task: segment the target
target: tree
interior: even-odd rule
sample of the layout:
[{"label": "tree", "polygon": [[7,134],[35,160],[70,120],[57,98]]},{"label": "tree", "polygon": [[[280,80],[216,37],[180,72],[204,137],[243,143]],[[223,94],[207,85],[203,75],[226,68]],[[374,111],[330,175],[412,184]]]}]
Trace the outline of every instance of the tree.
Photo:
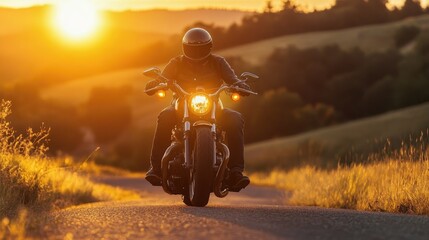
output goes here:
[{"label": "tree", "polygon": [[270,0],[266,2],[265,12],[270,13],[274,12],[273,11],[273,9],[272,0],[271,2]]},{"label": "tree", "polygon": [[388,111],[392,108],[392,103],[393,87],[395,79],[391,76],[386,76],[386,77],[378,81],[369,88],[365,92],[362,99],[362,108],[364,112],[364,115],[369,116],[380,113]]},{"label": "tree", "polygon": [[418,36],[420,32],[420,28],[416,26],[410,25],[412,26],[403,26],[401,27],[395,32],[394,37],[396,47],[400,48],[406,45],[412,41]]},{"label": "tree", "polygon": [[86,111],[86,121],[94,134],[97,142],[102,143],[108,143],[116,138],[128,127],[131,122],[131,108],[129,105],[127,98],[130,94],[131,89],[128,87],[116,88],[107,88],[99,87],[92,90],[89,99],[85,105]]},{"label": "tree", "polygon": [[284,2],[283,0],[282,7],[282,11],[291,11],[295,12],[297,8],[295,4],[290,0],[285,0]]},{"label": "tree", "polygon": [[365,78],[363,78],[362,73],[358,72],[354,72],[335,76],[328,84],[325,92],[326,96],[326,101],[335,107],[338,111],[342,113],[349,119],[354,119],[363,115],[359,108],[359,104],[363,95],[365,91],[365,84],[360,80]]},{"label": "tree", "polygon": [[80,128],[81,119],[76,108],[51,101],[42,99],[39,93],[39,86],[35,83],[28,83],[24,82],[17,83],[13,86],[0,86],[0,99],[7,99],[13,102],[12,110],[14,114],[11,115],[11,121],[14,127],[19,133],[23,133],[30,127],[37,130],[42,124],[50,129],[49,139],[51,140],[48,145],[51,153],[55,153],[59,151],[70,153],[75,150],[82,140],[82,135]]},{"label": "tree", "polygon": [[406,17],[413,16],[421,15],[423,12],[423,10],[421,6],[420,0],[406,0],[401,11],[401,13],[402,17]]},{"label": "tree", "polygon": [[366,4],[366,12],[365,10],[366,15],[365,17],[371,18],[372,23],[376,23],[385,22],[389,21],[389,11],[386,6],[386,5],[388,1],[386,0],[368,0]]},{"label": "tree", "polygon": [[352,8],[360,5],[365,2],[363,1],[365,0],[336,0],[335,3],[334,8],[346,8],[344,7]]},{"label": "tree", "polygon": [[[248,132],[247,139],[251,141],[257,141],[273,137],[277,137],[294,134],[301,131],[299,128],[299,123],[296,121],[295,116],[296,111],[304,106],[304,104],[301,98],[298,94],[289,92],[283,88],[282,89],[274,90],[266,92],[251,108],[254,109],[252,117],[250,119],[248,128],[253,130]],[[268,123],[266,119],[270,119]]]}]

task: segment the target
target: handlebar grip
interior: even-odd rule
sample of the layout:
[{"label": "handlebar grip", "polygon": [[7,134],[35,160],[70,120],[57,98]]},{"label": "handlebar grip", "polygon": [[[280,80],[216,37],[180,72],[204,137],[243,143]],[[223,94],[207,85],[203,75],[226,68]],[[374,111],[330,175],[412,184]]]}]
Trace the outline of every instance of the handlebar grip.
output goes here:
[{"label": "handlebar grip", "polygon": [[144,91],[144,93],[153,92],[151,91],[161,90],[166,88],[166,86],[160,85],[159,85],[155,87]]},{"label": "handlebar grip", "polygon": [[259,94],[250,90],[245,89],[237,87],[232,88],[237,91],[239,91],[247,93],[254,95],[258,95]]}]

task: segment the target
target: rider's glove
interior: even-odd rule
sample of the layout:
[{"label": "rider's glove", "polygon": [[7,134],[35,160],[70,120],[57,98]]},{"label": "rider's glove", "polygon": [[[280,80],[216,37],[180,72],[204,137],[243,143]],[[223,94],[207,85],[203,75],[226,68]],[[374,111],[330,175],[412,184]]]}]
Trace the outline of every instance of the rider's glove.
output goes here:
[{"label": "rider's glove", "polygon": [[[238,86],[239,88],[251,91],[251,89],[249,85],[244,82],[239,82],[241,83],[237,84],[237,88]],[[240,91],[237,92],[242,96],[249,96],[250,94],[246,92]]]},{"label": "rider's glove", "polygon": [[145,88],[146,94],[148,94],[150,96],[154,95],[156,92],[156,90],[148,91],[146,91],[152,89],[156,87],[161,83],[159,81],[153,80],[147,83]]}]

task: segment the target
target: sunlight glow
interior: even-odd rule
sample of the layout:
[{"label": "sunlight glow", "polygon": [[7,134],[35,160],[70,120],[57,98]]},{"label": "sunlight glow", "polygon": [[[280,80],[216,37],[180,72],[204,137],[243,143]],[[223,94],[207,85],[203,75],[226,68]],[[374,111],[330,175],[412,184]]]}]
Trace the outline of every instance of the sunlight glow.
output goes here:
[{"label": "sunlight glow", "polygon": [[54,23],[57,29],[66,37],[72,40],[81,40],[90,36],[95,33],[100,24],[100,17],[97,9],[93,3],[89,0],[63,0],[58,2],[55,6],[54,15]]},{"label": "sunlight glow", "polygon": [[[100,8],[98,9],[107,10],[120,11],[133,10],[164,9],[177,10],[201,8],[211,8],[234,9],[262,12],[265,9],[267,0],[222,0],[212,1],[190,0],[180,0],[175,1],[169,0],[87,0],[96,4]],[[17,8],[28,7],[36,5],[55,4],[58,2],[64,2],[64,0],[0,0],[0,6]],[[292,2],[296,3],[299,9],[308,10],[322,10],[328,8],[334,4],[336,0],[292,0]],[[397,7],[401,7],[405,0],[388,0],[388,4],[389,8]],[[279,10],[283,4],[284,0],[271,0],[275,10]],[[429,3],[429,0],[421,0],[422,6],[426,7]],[[85,2],[84,0],[80,0],[79,2]]]}]

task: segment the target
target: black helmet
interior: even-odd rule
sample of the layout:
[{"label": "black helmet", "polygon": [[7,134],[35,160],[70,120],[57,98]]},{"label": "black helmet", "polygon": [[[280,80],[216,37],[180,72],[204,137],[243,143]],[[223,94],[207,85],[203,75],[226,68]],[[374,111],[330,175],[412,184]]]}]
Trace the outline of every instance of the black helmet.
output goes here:
[{"label": "black helmet", "polygon": [[204,29],[200,28],[192,28],[186,32],[182,40],[183,50],[183,54],[189,59],[195,61],[199,61],[203,60],[208,57],[211,53],[212,45],[212,38],[208,31]]}]

